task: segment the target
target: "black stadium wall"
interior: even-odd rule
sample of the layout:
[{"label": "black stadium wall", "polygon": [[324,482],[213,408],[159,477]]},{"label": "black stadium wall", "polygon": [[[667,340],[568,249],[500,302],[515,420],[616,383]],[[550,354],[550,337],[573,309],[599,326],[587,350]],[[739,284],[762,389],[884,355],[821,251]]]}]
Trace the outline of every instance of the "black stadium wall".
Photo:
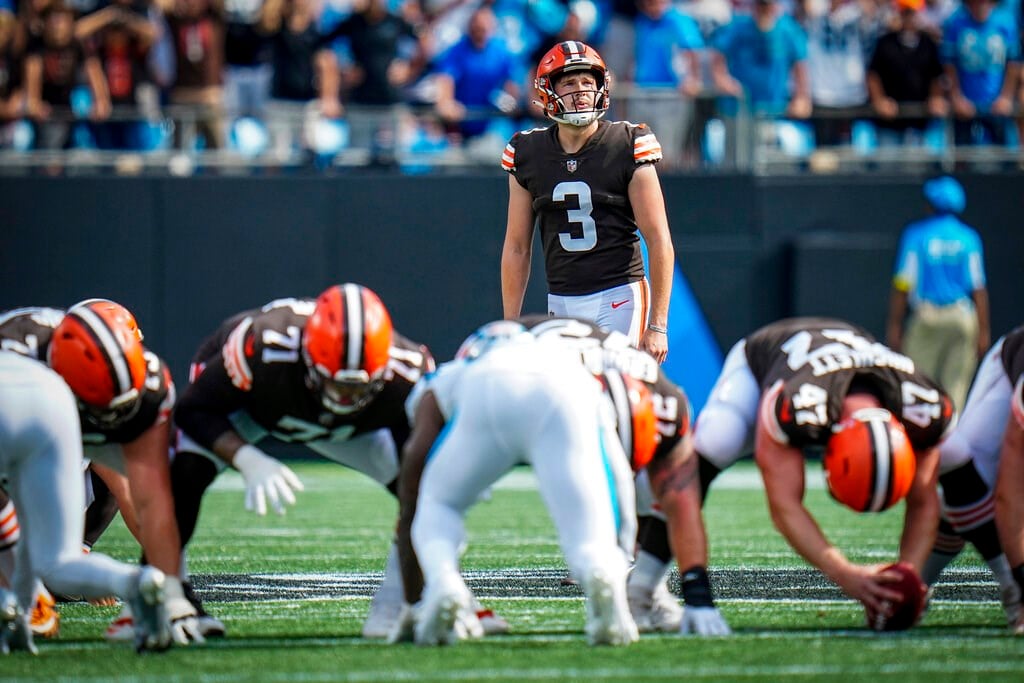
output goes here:
[{"label": "black stadium wall", "polygon": [[[137,314],[150,347],[167,358],[180,378],[201,339],[229,314],[281,297],[312,296],[334,282],[355,281],[371,287],[383,297],[401,333],[428,344],[440,360],[450,357],[463,337],[481,323],[501,316],[499,266],[505,219],[506,177],[497,171],[465,176],[350,175],[331,177],[211,177],[173,178],[71,177],[67,178],[9,177],[0,179],[0,310],[29,305],[64,307],[84,297],[103,296],[121,301]],[[866,175],[773,177],[714,175],[662,177],[677,259],[723,350],[754,327],[786,315],[825,314],[845,317],[882,334],[893,257],[902,224],[924,213],[919,177]],[[1021,298],[1024,269],[1024,174],[959,176],[968,191],[967,221],[978,227],[984,240],[995,336],[1024,321]],[[543,267],[537,245],[526,311],[544,311]]]}]

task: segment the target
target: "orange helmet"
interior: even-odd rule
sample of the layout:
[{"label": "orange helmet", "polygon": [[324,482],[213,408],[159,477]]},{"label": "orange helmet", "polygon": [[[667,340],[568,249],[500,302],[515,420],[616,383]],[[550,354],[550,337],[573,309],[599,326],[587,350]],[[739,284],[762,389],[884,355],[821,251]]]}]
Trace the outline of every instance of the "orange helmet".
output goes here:
[{"label": "orange helmet", "polygon": [[639,471],[651,461],[658,441],[657,425],[651,392],[643,382],[613,369],[606,369],[602,375],[604,385],[614,407],[618,433],[624,450],[634,471]]},{"label": "orange helmet", "polygon": [[48,351],[48,362],[51,368],[63,377],[89,415],[104,423],[115,423],[128,418],[137,411],[147,372],[147,365],[134,316],[122,306],[107,300],[88,300],[72,306],[54,331]]},{"label": "orange helmet", "polygon": [[860,409],[835,427],[826,447],[823,462],[829,492],[837,501],[858,512],[885,510],[903,499],[910,490],[915,474],[916,459],[903,426],[889,411],[878,408]]},{"label": "orange helmet", "polygon": [[[545,116],[559,122],[583,127],[604,116],[610,106],[611,75],[599,53],[591,47],[579,41],[565,41],[556,45],[544,55],[538,66],[534,85]],[[571,111],[565,106],[564,98],[572,94],[560,96],[555,92],[555,83],[563,73],[577,70],[593,71],[597,79],[597,89],[592,110],[576,111],[574,106]]]},{"label": "orange helmet", "polygon": [[360,285],[349,283],[330,287],[317,298],[315,310],[306,322],[302,346],[304,359],[307,365],[311,387],[320,393],[323,406],[336,414],[348,414],[364,408],[383,387],[385,371],[389,361],[392,336],[392,324],[387,310],[377,295],[369,289]]}]

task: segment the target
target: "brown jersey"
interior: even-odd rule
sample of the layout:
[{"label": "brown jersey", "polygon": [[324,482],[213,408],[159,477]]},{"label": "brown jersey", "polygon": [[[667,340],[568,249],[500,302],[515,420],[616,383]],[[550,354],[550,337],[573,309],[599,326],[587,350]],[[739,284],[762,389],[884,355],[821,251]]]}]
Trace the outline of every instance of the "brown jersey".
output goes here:
[{"label": "brown jersey", "polygon": [[315,309],[315,299],[278,299],[259,309],[243,312],[225,321],[201,346],[193,360],[189,386],[183,392],[175,413],[176,422],[183,432],[205,448],[210,448],[219,436],[233,428],[230,415],[244,410],[257,424],[279,440],[303,443],[322,440],[341,441],[383,428],[389,429],[399,453],[410,431],[403,403],[421,374],[434,370],[433,359],[426,347],[394,334],[383,388],[365,408],[351,414],[341,415],[330,412],[322,404],[319,395],[310,389],[306,364],[301,355],[301,341],[306,321]]},{"label": "brown jersey", "polygon": [[690,411],[688,399],[683,390],[669,379],[653,357],[628,345],[628,339],[619,333],[613,335],[584,319],[531,315],[520,318],[520,322],[540,340],[552,336],[570,343],[579,349],[584,363],[593,374],[599,374],[610,365],[621,372],[645,383],[651,392],[657,424],[657,445],[652,459],[657,460],[668,455],[690,430]]},{"label": "brown jersey", "polygon": [[771,323],[745,338],[745,350],[748,364],[763,393],[772,391],[777,397],[768,403],[759,417],[775,438],[796,447],[825,444],[832,433],[832,428],[840,419],[843,401],[856,380],[878,396],[882,405],[901,421],[914,448],[920,450],[937,445],[952,424],[955,416],[951,400],[936,383],[916,370],[913,361],[878,342],[864,329],[844,321],[824,318],[794,318]]},{"label": "brown jersey", "polygon": [[[144,356],[147,366],[146,378],[138,402],[132,406],[132,413],[109,420],[102,420],[85,409],[79,411],[83,443],[89,445],[132,442],[154,425],[169,420],[175,397],[174,385],[166,362],[150,351],[145,351]],[[34,307],[16,309],[0,315],[0,348],[11,350],[44,363],[47,363],[47,352],[55,329],[63,319],[64,311],[50,308]]]},{"label": "brown jersey", "polygon": [[1008,378],[1013,388],[1013,392],[1011,404],[1013,413],[1020,424],[1024,427],[1024,325],[1009,333],[1004,337],[1001,355],[1001,359]]},{"label": "brown jersey", "polygon": [[558,295],[584,295],[640,280],[644,275],[636,221],[628,195],[628,187],[637,166],[661,160],[661,149],[653,132],[645,124],[599,121],[598,128],[580,151],[570,154],[563,151],[557,137],[557,126],[522,131],[514,135],[503,152],[502,165],[532,196],[534,213],[538,215],[549,292]]}]

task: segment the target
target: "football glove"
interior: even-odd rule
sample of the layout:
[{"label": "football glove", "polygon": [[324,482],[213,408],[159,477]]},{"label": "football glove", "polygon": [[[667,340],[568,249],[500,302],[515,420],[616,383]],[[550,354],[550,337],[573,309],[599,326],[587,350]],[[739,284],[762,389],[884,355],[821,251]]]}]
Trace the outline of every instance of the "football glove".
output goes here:
[{"label": "football glove", "polygon": [[246,485],[245,508],[261,516],[265,515],[267,510],[267,499],[278,514],[285,514],[285,503],[290,505],[296,502],[293,490],[300,491],[305,488],[292,470],[276,459],[267,455],[255,446],[248,444],[236,451],[233,462],[234,466],[242,475]]},{"label": "football glove", "polygon": [[165,602],[169,619],[171,623],[172,634],[174,642],[180,645],[187,645],[191,643],[201,644],[205,642],[199,625],[197,612],[195,608],[185,596],[181,582],[177,577],[167,576],[165,590],[166,597]]},{"label": "football glove", "polygon": [[716,607],[699,607],[685,606],[683,612],[683,616],[680,626],[680,633],[685,635],[714,636],[724,636],[732,633],[730,628]]}]

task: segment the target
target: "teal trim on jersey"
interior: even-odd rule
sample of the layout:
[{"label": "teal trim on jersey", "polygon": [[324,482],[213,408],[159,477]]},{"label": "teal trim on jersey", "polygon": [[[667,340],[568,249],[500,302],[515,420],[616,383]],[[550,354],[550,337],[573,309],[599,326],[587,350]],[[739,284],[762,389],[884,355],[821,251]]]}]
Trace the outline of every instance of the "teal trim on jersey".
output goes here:
[{"label": "teal trim on jersey", "polygon": [[435,452],[441,445],[447,437],[458,415],[456,410],[452,415],[452,416],[441,429],[434,441],[426,456],[425,463],[429,462],[433,457]]},{"label": "teal trim on jersey", "polygon": [[608,453],[605,447],[605,434],[603,429],[599,427],[599,436],[601,456],[609,489],[609,494],[611,501],[617,535],[621,529],[622,522],[616,485],[612,470]]},{"label": "teal trim on jersey", "polygon": [[[722,369],[723,354],[699,304],[677,262],[674,266],[673,282],[670,300],[668,325],[669,333],[669,354],[662,367],[668,377],[683,388],[691,405],[691,424],[703,407]],[[641,237],[640,244],[646,272],[649,272],[647,248]]]}]

